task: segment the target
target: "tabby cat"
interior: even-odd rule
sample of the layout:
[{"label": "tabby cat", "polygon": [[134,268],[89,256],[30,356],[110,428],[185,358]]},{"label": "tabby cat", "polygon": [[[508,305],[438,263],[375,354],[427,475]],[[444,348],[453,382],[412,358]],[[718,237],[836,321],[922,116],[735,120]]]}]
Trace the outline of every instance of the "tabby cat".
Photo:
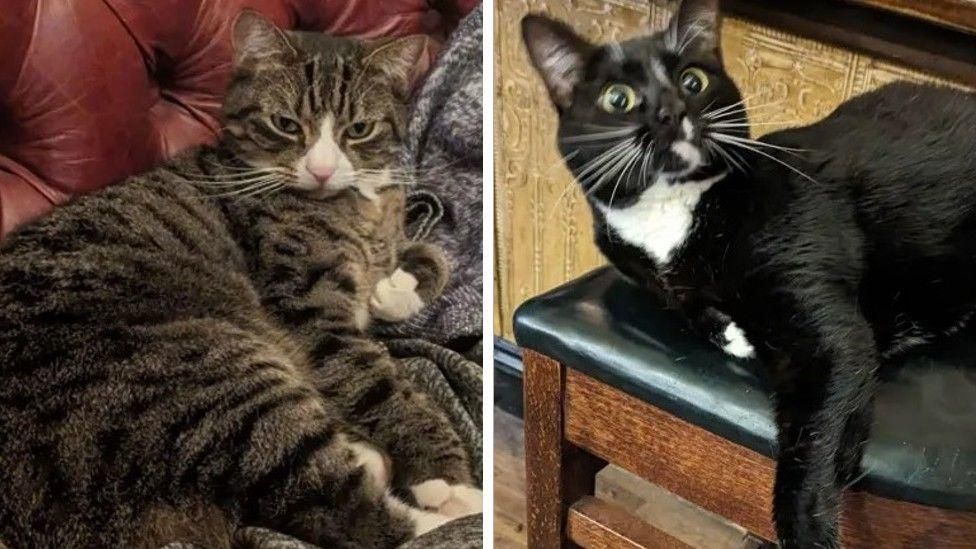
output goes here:
[{"label": "tabby cat", "polygon": [[394,547],[455,517],[480,511],[481,492],[472,485],[472,464],[447,418],[423,395],[413,392],[388,354],[367,332],[371,320],[397,321],[410,316],[439,294],[449,274],[439,249],[404,239],[404,189],[411,175],[395,168],[405,129],[406,102],[424,42],[417,37],[369,43],[298,32],[284,33],[255,12],[245,11],[234,25],[235,72],[224,103],[224,127],[218,144],[193,150],[146,174],[72,202],[12,234],[0,246],[0,539],[12,548],[157,547],[176,540],[206,547],[231,547],[240,525],[267,527],[325,547]]},{"label": "tabby cat", "polygon": [[684,0],[667,28],[650,36],[599,46],[585,41],[564,24],[536,15],[523,20],[523,39],[559,113],[559,148],[592,208],[597,245],[619,271],[683,314],[697,330],[737,357],[757,357],[768,369],[775,389],[779,452],[773,509],[781,547],[837,547],[841,489],[860,478],[857,472],[871,423],[871,405],[877,370],[918,343],[937,341],[967,325],[976,306],[976,96],[947,88],[896,83],[846,102],[821,122],[751,140],[744,99],[721,64],[719,0]]}]

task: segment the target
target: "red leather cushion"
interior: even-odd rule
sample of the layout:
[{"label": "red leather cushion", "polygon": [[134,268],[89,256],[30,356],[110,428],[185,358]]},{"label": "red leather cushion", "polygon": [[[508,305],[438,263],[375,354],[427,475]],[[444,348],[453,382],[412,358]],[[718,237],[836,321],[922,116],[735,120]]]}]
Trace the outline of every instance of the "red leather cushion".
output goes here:
[{"label": "red leather cushion", "polygon": [[243,7],[256,8],[283,27],[369,37],[424,33],[443,37],[446,25],[475,6],[475,0],[449,0],[438,13],[427,0],[0,0],[0,131],[0,237],[18,225],[41,214],[74,194],[93,190],[146,169],[186,147],[213,140],[219,129],[219,103],[230,74],[229,26]]}]

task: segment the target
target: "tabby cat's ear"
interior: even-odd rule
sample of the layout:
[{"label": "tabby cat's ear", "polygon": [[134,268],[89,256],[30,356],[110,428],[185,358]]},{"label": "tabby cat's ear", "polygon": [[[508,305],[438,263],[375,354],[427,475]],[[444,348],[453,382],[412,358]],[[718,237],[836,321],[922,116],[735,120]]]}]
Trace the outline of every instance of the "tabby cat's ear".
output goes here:
[{"label": "tabby cat's ear", "polygon": [[283,32],[257,11],[250,9],[244,9],[234,22],[232,38],[235,66],[253,67],[266,63],[286,61],[298,54]]},{"label": "tabby cat's ear", "polygon": [[681,4],[670,22],[668,32],[668,46],[675,51],[685,51],[690,47],[705,52],[719,54],[721,14],[719,7],[719,0],[683,0]]},{"label": "tabby cat's ear", "polygon": [[422,75],[426,73],[427,65],[427,38],[421,35],[414,35],[396,39],[375,41],[369,45],[369,52],[366,57],[365,64],[372,69],[378,71],[388,78],[396,94],[401,97],[408,97]]},{"label": "tabby cat's ear", "polygon": [[545,83],[553,102],[561,109],[567,108],[571,105],[574,88],[583,78],[584,64],[594,47],[575,33],[570,27],[560,22],[541,15],[528,15],[522,21],[522,36],[531,60],[535,68]]}]

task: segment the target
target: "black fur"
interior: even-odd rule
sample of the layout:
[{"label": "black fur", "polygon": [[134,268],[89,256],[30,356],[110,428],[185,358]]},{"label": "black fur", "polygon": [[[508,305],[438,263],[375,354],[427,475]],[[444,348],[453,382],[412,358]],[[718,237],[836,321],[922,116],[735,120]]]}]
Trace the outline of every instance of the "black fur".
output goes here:
[{"label": "black fur", "polygon": [[[871,403],[877,370],[911,346],[938,340],[964,327],[976,303],[976,96],[948,88],[897,83],[848,101],[820,123],[769,135],[759,144],[714,150],[733,143],[710,137],[715,130],[736,136],[747,136],[746,126],[708,127],[717,120],[730,120],[734,107],[741,95],[722,69],[718,45],[717,0],[685,0],[669,29],[650,37],[604,47],[589,45],[562,24],[532,15],[522,23],[526,43],[560,113],[560,149],[589,196],[599,248],[623,274],[647,287],[670,307],[680,310],[702,334],[716,341],[731,318],[743,329],[774,381],[780,449],[774,499],[777,531],[781,547],[839,547],[838,524],[841,491],[854,480],[871,423]],[[630,207],[654,184],[674,189],[725,171],[729,173],[705,191],[693,208],[693,229],[665,262],[626,242],[603,213]],[[637,144],[647,154],[653,140],[656,149],[644,170],[604,168],[613,177],[587,178],[585,164],[623,141]],[[709,75],[710,87],[702,94],[682,95],[646,73],[657,59],[675,81],[687,66],[698,66]],[[703,150],[703,164],[694,167],[668,151],[679,129],[660,109],[689,117],[698,132],[692,142]],[[641,106],[623,115],[604,112],[595,103],[607,83],[623,81],[634,87],[641,98]],[[572,137],[592,133],[587,124],[636,126],[613,140],[581,141]],[[673,37],[681,37],[682,54],[675,54]],[[694,21],[705,30],[689,30]],[[804,149],[796,153],[774,147]]]}]

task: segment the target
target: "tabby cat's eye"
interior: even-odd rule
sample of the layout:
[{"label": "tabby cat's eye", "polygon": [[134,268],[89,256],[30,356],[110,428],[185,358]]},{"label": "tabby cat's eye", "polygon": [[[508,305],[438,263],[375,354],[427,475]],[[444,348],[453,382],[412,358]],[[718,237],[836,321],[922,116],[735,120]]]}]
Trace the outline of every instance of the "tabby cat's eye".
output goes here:
[{"label": "tabby cat's eye", "polygon": [[697,67],[688,67],[681,73],[679,82],[682,90],[689,95],[696,95],[703,92],[708,87],[709,81],[707,74],[701,69]]},{"label": "tabby cat's eye", "polygon": [[348,126],[346,130],[347,136],[352,139],[363,139],[369,137],[373,132],[375,125],[373,122],[357,122]]},{"label": "tabby cat's eye", "polygon": [[621,114],[629,112],[637,105],[637,95],[634,89],[627,85],[617,83],[613,83],[605,86],[598,100],[598,106],[608,113],[613,114]]},{"label": "tabby cat's eye", "polygon": [[275,114],[271,116],[271,122],[278,131],[290,135],[298,134],[301,130],[300,124],[295,120],[289,117]]}]

